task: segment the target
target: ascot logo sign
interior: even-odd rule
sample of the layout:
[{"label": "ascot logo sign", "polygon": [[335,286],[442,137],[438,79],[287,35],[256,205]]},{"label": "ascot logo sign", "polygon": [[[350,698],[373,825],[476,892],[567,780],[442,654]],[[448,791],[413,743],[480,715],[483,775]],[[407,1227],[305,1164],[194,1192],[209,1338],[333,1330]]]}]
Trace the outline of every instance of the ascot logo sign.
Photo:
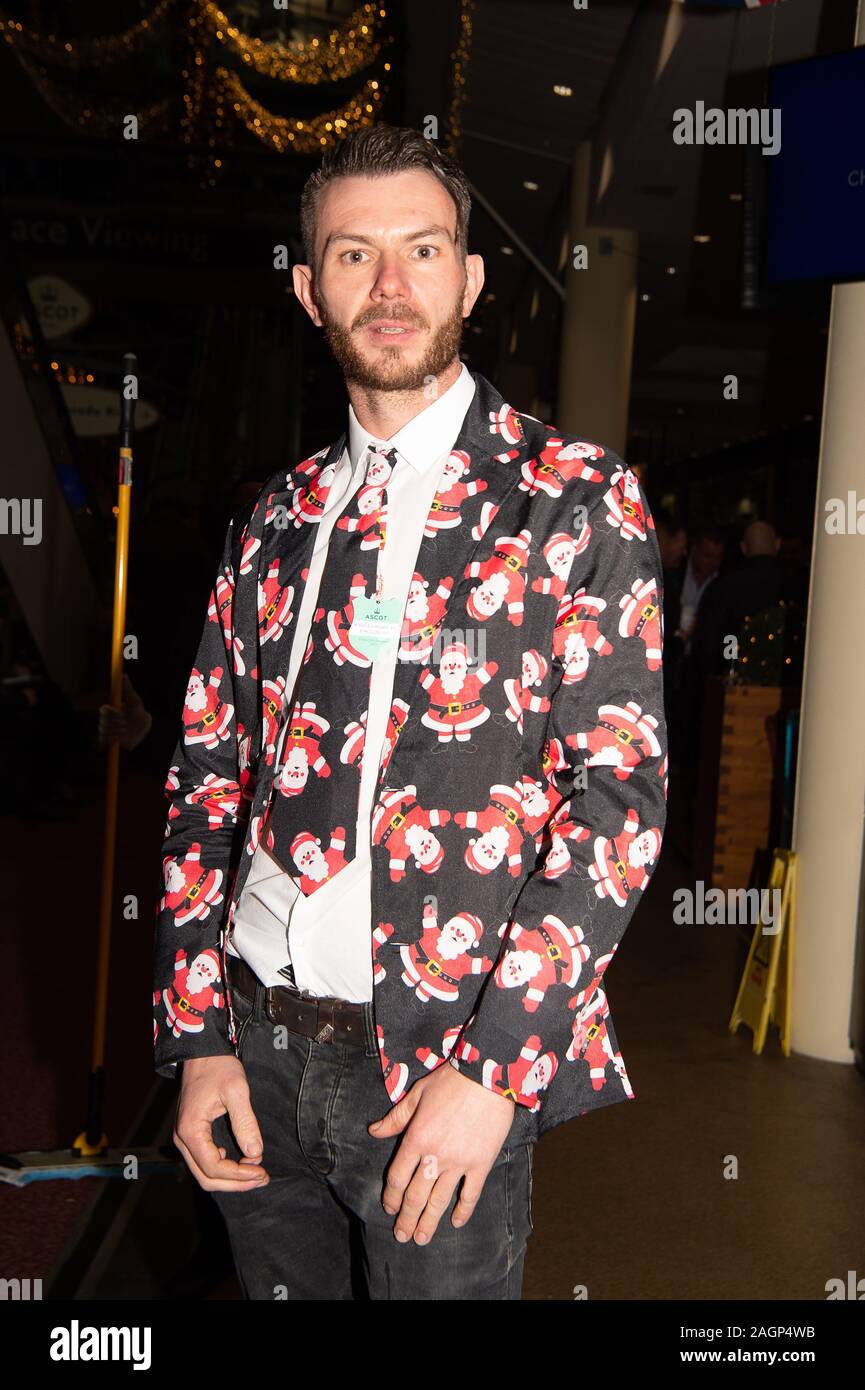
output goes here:
[{"label": "ascot logo sign", "polygon": [[674,125],[673,138],[675,143],[690,145],[716,144],[761,145],[763,155],[776,155],[781,147],[781,108],[736,108],[725,110],[711,107],[707,110],[703,101],[698,100],[693,111],[689,108],[677,108],[673,114]]}]

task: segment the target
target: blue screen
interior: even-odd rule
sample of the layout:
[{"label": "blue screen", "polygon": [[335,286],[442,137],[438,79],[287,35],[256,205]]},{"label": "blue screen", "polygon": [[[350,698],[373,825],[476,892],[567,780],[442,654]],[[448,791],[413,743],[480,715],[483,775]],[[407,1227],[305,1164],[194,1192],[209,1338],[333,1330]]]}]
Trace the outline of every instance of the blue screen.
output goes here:
[{"label": "blue screen", "polygon": [[781,146],[777,155],[768,156],[767,253],[766,271],[769,282],[809,279],[848,281],[865,279],[865,46],[847,52],[780,67],[772,70],[769,105],[781,109]]}]

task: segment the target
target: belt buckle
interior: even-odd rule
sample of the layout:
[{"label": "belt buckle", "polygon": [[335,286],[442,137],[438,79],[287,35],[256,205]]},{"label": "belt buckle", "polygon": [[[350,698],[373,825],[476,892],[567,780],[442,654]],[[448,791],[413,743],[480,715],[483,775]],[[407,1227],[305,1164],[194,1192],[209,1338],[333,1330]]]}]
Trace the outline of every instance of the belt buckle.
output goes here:
[{"label": "belt buckle", "polygon": [[335,1031],[332,1023],[326,1023],[314,1038],[317,1043],[330,1042]]}]

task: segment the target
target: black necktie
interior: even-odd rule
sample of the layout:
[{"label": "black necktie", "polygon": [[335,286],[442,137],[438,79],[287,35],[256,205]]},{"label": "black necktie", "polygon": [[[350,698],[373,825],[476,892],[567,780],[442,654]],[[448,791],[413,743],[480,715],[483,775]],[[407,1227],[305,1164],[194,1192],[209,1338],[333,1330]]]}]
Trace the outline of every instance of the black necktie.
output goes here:
[{"label": "black necktie", "polygon": [[372,659],[351,640],[350,629],[359,603],[377,593],[379,559],[385,540],[388,484],[396,462],[396,450],[377,451],[371,447],[367,452],[364,481],[332,528],[305,657],[294,690],[291,714],[275,776],[273,796],[263,836],[264,845],[306,896],[332,880],[356,855],[356,829],[372,665]]}]

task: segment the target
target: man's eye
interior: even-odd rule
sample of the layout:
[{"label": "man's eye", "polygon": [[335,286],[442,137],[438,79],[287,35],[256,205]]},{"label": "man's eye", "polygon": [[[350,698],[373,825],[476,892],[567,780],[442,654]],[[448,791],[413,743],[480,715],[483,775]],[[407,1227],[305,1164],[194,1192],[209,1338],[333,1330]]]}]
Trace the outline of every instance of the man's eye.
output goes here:
[{"label": "man's eye", "polygon": [[[348,257],[361,257],[366,253],[356,248],[349,251],[345,252],[342,258],[344,262]],[[357,261],[353,261],[349,263],[357,264]]]},{"label": "man's eye", "polygon": [[422,252],[428,252],[432,255],[421,257],[424,259],[430,259],[439,253],[437,247],[430,245],[423,245],[416,248],[417,251]]}]

